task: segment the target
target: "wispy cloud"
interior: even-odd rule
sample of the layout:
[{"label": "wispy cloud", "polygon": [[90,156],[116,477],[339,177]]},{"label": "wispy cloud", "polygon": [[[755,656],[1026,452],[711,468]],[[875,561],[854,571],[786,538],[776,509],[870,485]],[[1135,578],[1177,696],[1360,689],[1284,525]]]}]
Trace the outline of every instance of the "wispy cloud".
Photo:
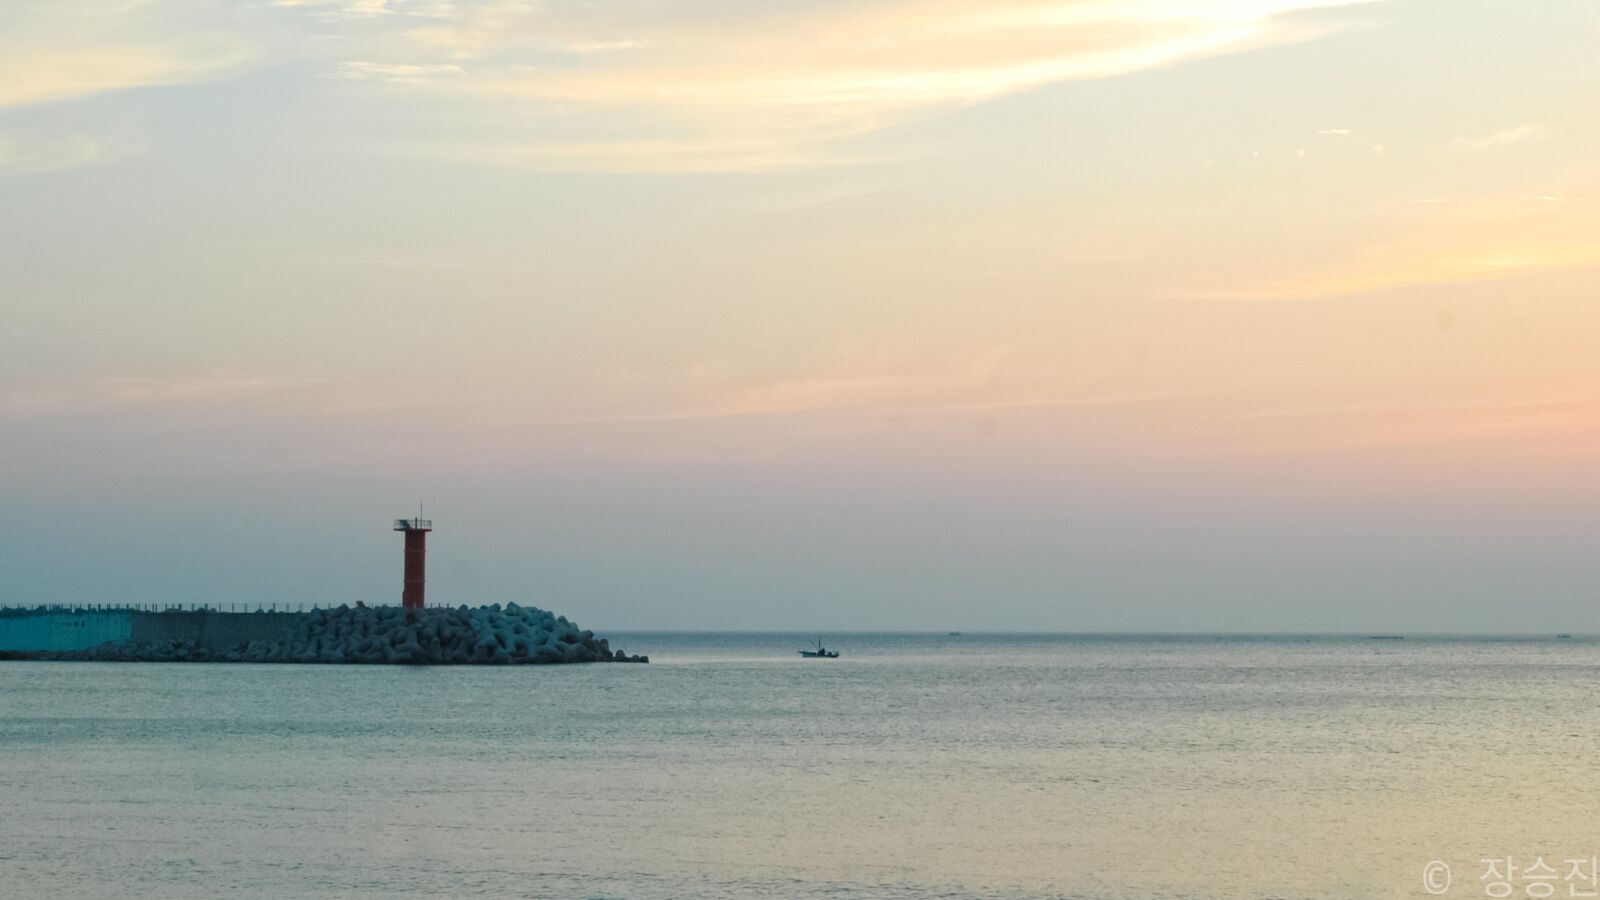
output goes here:
[{"label": "wispy cloud", "polygon": [[94,94],[137,87],[178,84],[200,80],[243,62],[250,54],[247,38],[206,24],[204,16],[183,17],[186,10],[168,4],[138,0],[116,3],[98,3],[81,0],[21,0],[0,7],[0,108],[67,100]]},{"label": "wispy cloud", "polygon": [[1300,298],[1346,295],[1417,285],[1466,282],[1522,276],[1551,270],[1600,265],[1600,228],[1596,228],[1592,212],[1580,203],[1546,203],[1542,197],[1480,199],[1450,204],[1432,198],[1413,202],[1421,218],[1404,226],[1396,235],[1371,245],[1352,258],[1324,269],[1277,279],[1247,290],[1212,295],[1245,299]]},{"label": "wispy cloud", "polygon": [[965,106],[1059,82],[1103,78],[1313,37],[1328,30],[1295,13],[1382,0],[1218,0],[1202,4],[1163,0],[888,0],[874,3],[672,4],[649,0],[619,0],[604,4],[508,0],[285,0],[243,8],[216,0],[131,0],[107,5],[80,0],[20,0],[0,10],[0,108],[68,100],[110,91],[206,80],[252,60],[320,66],[332,82],[364,82],[389,90],[430,92],[395,102],[448,104],[459,126],[450,142],[415,141],[411,150],[488,165],[655,170],[754,169],[838,161],[840,142],[901,124],[918,115]]},{"label": "wispy cloud", "polygon": [[1520,144],[1544,140],[1551,137],[1551,132],[1542,126],[1530,125],[1519,125],[1487,135],[1470,138],[1460,138],[1450,144],[1451,149],[1463,151],[1487,151],[1501,149]]},{"label": "wispy cloud", "polygon": [[305,9],[322,21],[340,21],[370,19],[376,17],[397,16],[418,19],[447,18],[456,12],[457,6],[448,0],[272,0],[272,6]]},{"label": "wispy cloud", "polygon": [[216,408],[238,402],[248,402],[258,411],[262,404],[280,403],[312,413],[337,409],[341,403],[361,398],[361,386],[346,380],[335,380],[307,372],[269,373],[223,368],[215,368],[170,375],[130,375],[7,386],[0,395],[0,412],[34,412],[123,409],[153,407],[178,408]]},{"label": "wispy cloud", "polygon": [[4,393],[0,409],[16,412],[153,404],[171,401],[195,401],[258,393],[279,383],[271,379],[221,370],[213,370],[180,377],[112,377],[87,381],[10,387]]},{"label": "wispy cloud", "polygon": [[53,135],[34,133],[0,132],[0,176],[34,174],[75,168],[100,162],[126,151],[127,147],[109,145],[105,139],[81,135]]},{"label": "wispy cloud", "polygon": [[284,385],[282,380],[264,376],[218,369],[183,377],[128,377],[104,379],[92,385],[95,392],[110,399],[137,401],[155,401],[192,398],[207,398],[257,392]]},{"label": "wispy cloud", "polygon": [[418,84],[441,78],[460,76],[464,72],[459,66],[448,64],[387,64],[362,61],[352,61],[340,64],[333,77],[350,80],[373,80],[396,84]]},{"label": "wispy cloud", "polygon": [[799,187],[783,189],[740,198],[732,202],[732,206],[750,209],[773,210],[797,210],[813,208],[870,195],[885,189],[886,185],[881,182],[853,181],[842,181],[814,187]]},{"label": "wispy cloud", "polygon": [[593,140],[578,136],[568,144],[508,139],[437,150],[448,155],[490,163],[546,165],[599,156],[603,167],[682,169],[755,168],[821,161],[832,144],[902,123],[916,114],[968,105],[1058,82],[1107,77],[1314,36],[1320,33],[1290,13],[1366,0],[1243,0],[1191,5],[1167,0],[1001,0],[980,4],[932,0],[899,0],[887,3],[672,9],[647,1],[603,6],[495,2],[462,6],[421,27],[399,22],[378,37],[360,32],[365,61],[344,64],[340,72],[441,72],[440,66],[459,66],[459,76],[382,79],[438,92],[494,99],[500,112],[510,109],[539,120],[628,113],[632,124],[624,135],[612,128]]}]

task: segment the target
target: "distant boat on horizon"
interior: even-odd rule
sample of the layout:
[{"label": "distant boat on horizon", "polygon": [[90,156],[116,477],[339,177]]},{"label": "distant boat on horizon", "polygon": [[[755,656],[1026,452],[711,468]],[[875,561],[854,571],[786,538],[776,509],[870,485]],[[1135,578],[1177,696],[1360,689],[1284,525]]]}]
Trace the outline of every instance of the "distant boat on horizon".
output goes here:
[{"label": "distant boat on horizon", "polygon": [[799,653],[804,658],[825,658],[829,659],[838,658],[839,654],[838,651],[830,651],[825,648],[819,636],[817,641],[815,650],[800,650]]}]

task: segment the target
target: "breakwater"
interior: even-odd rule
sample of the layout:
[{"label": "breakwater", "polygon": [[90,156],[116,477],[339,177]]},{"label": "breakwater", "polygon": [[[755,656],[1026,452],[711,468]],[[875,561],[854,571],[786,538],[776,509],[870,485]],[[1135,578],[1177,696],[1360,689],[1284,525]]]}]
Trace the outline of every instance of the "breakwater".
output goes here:
[{"label": "breakwater", "polygon": [[263,662],[342,664],[547,664],[593,662],[648,662],[647,658],[612,649],[607,641],[546,610],[515,605],[408,610],[395,607],[346,606],[295,613],[229,613],[213,611],[140,612],[127,610],[7,611],[0,615],[0,659],[195,662]]}]

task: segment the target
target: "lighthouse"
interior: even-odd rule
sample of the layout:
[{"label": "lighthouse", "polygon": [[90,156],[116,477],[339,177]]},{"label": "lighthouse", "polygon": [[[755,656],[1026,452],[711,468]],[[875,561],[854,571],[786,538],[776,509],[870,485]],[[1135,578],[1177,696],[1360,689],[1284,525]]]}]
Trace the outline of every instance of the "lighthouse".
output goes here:
[{"label": "lighthouse", "polygon": [[426,547],[427,534],[432,530],[431,520],[419,518],[395,520],[393,530],[404,533],[404,578],[402,598],[402,606],[407,609],[420,609],[424,607]]}]

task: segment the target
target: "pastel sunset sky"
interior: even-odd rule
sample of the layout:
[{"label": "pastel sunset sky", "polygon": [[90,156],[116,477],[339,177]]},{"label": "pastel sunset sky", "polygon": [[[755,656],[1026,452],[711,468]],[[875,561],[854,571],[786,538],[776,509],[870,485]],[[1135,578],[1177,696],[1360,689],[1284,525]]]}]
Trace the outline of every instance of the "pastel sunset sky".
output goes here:
[{"label": "pastel sunset sky", "polygon": [[595,627],[1076,630],[1600,632],[1600,3],[1595,0],[487,0],[6,1],[0,21],[0,602],[399,602],[400,546],[387,521],[428,503],[431,602],[534,602]]}]

